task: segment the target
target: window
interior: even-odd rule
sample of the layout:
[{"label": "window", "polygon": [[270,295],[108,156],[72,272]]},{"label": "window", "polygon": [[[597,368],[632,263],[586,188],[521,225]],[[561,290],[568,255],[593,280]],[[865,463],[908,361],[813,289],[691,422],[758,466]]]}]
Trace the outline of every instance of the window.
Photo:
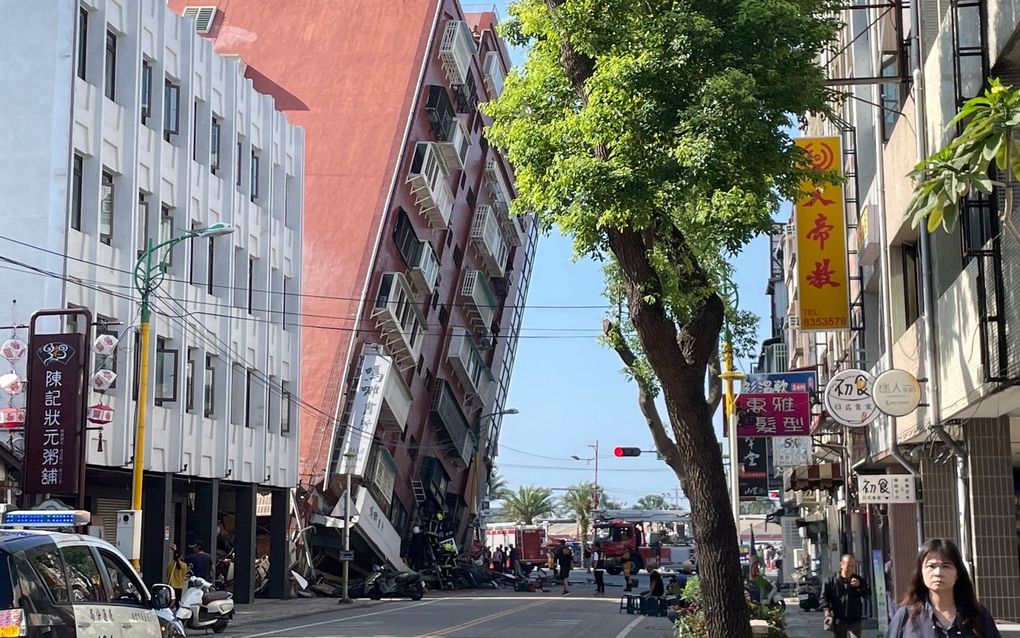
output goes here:
[{"label": "window", "polygon": [[447,326],[449,319],[449,313],[446,306],[442,305],[439,310],[439,322],[444,328]]},{"label": "window", "polygon": [[255,258],[249,257],[248,262],[247,285],[247,310],[248,314],[253,314],[254,289]]},{"label": "window", "polygon": [[405,262],[408,266],[412,266],[417,263],[421,248],[421,243],[417,237],[406,213],[402,208],[398,208],[397,220],[394,230],[393,237],[399,251]]},{"label": "window", "polygon": [[255,201],[259,196],[259,156],[256,150],[254,148],[251,152],[250,179],[250,200]]},{"label": "window", "polygon": [[164,89],[164,140],[170,141],[170,136],[180,133],[179,132],[180,87],[172,83],[170,79],[166,79]]},{"label": "window", "polygon": [[193,105],[192,136],[192,159],[197,162],[199,159],[198,155],[199,143],[199,137],[198,139],[199,129],[198,123],[199,121],[199,102],[196,100]]},{"label": "window", "polygon": [[250,390],[246,383],[247,377],[246,371],[241,365],[233,364],[230,368],[231,383],[230,390],[230,423],[234,425],[247,425],[246,407],[248,402]]},{"label": "window", "polygon": [[453,259],[455,264],[458,268],[462,266],[463,260],[463,253],[459,245],[454,245]]},{"label": "window", "polygon": [[218,174],[220,167],[220,149],[221,127],[221,121],[217,117],[213,116],[211,120],[210,145],[210,171],[214,174]]},{"label": "window", "polygon": [[425,374],[425,386],[427,390],[431,391],[434,383],[434,377],[430,370],[426,369]]},{"label": "window", "polygon": [[[195,266],[196,246],[197,242],[193,241],[187,242],[189,255],[188,274],[188,281],[191,285],[196,283],[195,276]],[[191,224],[191,230],[196,231],[200,226],[193,221]]]},{"label": "window", "polygon": [[[161,204],[158,243],[168,242],[173,236],[173,209],[165,204]],[[163,264],[168,267],[173,265],[173,249],[171,248],[165,252]]]},{"label": "window", "polygon": [[85,7],[80,7],[79,14],[77,53],[78,57],[77,64],[77,76],[83,80],[87,80],[86,74],[89,14]]},{"label": "window", "polygon": [[147,248],[149,236],[148,211],[148,201],[144,192],[139,192],[136,244],[137,249],[136,253],[139,258],[143,255]]},{"label": "window", "polygon": [[207,265],[206,269],[207,279],[206,283],[207,293],[211,295],[214,294],[214,256],[214,245],[215,237],[209,237],[208,242]]},{"label": "window", "polygon": [[73,546],[62,548],[61,553],[67,568],[68,580],[70,584],[69,598],[65,599],[72,603],[85,602],[107,602],[106,590],[98,566],[90,549],[85,546]]},{"label": "window", "polygon": [[141,123],[145,124],[151,115],[152,107],[152,78],[153,70],[151,64],[147,61],[143,59],[142,66],[141,91]]},{"label": "window", "polygon": [[919,303],[920,283],[917,256],[917,250],[915,245],[903,244],[901,248],[903,261],[903,279],[904,301],[905,327],[909,328],[919,318]]},{"label": "window", "polygon": [[117,44],[117,36],[113,32],[108,30],[106,34],[106,41],[104,91],[106,97],[112,101],[115,100],[116,72]]},{"label": "window", "polygon": [[245,402],[244,425],[247,428],[252,428],[259,424],[256,415],[259,396],[257,388],[253,387],[255,381],[253,369],[246,369],[245,374]]},{"label": "window", "polygon": [[167,339],[158,337],[156,341],[155,378],[154,400],[156,405],[160,405],[164,403],[177,401],[177,364],[178,350],[168,348]]},{"label": "window", "polygon": [[466,200],[470,211],[474,211],[477,199],[476,195],[470,186],[467,191]]},{"label": "window", "polygon": [[215,396],[216,374],[216,364],[215,357],[207,354],[205,358],[204,383],[204,404],[203,413],[205,418],[213,418],[215,415]]},{"label": "window", "polygon": [[[881,83],[880,88],[882,113],[882,132],[883,142],[888,142],[893,132],[902,104],[901,97],[903,93],[901,83]],[[898,52],[885,52],[882,66],[882,77],[897,77],[899,56]]]},{"label": "window", "polygon": [[112,591],[111,603],[123,603],[141,605],[148,602],[142,593],[144,586],[136,580],[131,571],[123,561],[107,551],[99,548],[99,553],[109,577]]},{"label": "window", "polygon": [[64,569],[64,564],[56,548],[49,550],[42,549],[28,552],[28,559],[39,578],[55,602],[68,602],[67,580]]},{"label": "window", "polygon": [[240,187],[242,183],[242,159],[243,143],[239,140],[236,145],[237,149],[236,158],[236,186]]},{"label": "window", "polygon": [[282,318],[281,322],[283,330],[287,330],[288,326],[288,298],[289,278],[284,277],[282,285]]},{"label": "window", "polygon": [[185,408],[188,413],[192,413],[194,409],[195,378],[197,365],[196,362],[197,350],[194,348],[187,348],[186,378],[186,395]]},{"label": "window", "polygon": [[107,171],[103,171],[102,176],[102,193],[99,224],[99,238],[101,242],[107,245],[112,245],[114,206],[114,178],[113,174]]},{"label": "window", "polygon": [[73,229],[81,230],[82,208],[82,191],[83,169],[83,160],[82,156],[75,154],[73,158],[73,168],[72,173],[71,196],[70,225]]},{"label": "window", "polygon": [[420,374],[424,366],[424,357],[423,355],[419,355],[418,361],[416,367],[416,373]]},{"label": "window", "polygon": [[281,434],[290,432],[292,425],[292,407],[293,401],[289,382],[283,381],[281,384],[281,391],[280,416],[281,420],[280,425],[280,430]]},{"label": "window", "polygon": [[398,499],[394,498],[391,507],[390,515],[389,517],[396,531],[402,535],[405,533],[408,524],[409,516],[407,509],[403,507],[401,503]]}]

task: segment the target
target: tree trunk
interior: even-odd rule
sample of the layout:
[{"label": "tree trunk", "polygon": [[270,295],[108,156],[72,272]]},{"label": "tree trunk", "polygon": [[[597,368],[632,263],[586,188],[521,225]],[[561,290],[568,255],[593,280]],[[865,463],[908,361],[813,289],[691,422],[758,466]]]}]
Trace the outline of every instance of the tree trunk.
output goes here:
[{"label": "tree trunk", "polygon": [[[644,352],[661,385],[675,445],[667,438],[661,423],[654,427],[657,415],[649,421],[658,446],[677,475],[690,501],[708,636],[750,638],[749,614],[744,595],[735,522],[732,518],[722,461],[712,422],[713,409],[705,394],[706,373],[717,348],[724,310],[721,300],[715,295],[708,297],[686,325],[679,330],[659,302],[650,303],[649,296],[658,293],[658,278],[647,258],[648,247],[636,232],[610,231],[610,248],[619,261],[627,289],[630,314]],[[654,404],[642,388],[644,416]]]}]

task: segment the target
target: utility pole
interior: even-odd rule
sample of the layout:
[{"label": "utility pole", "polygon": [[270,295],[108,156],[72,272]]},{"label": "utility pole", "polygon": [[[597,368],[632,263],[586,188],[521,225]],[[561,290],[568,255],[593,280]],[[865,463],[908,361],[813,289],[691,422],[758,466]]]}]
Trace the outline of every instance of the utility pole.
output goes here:
[{"label": "utility pole", "polygon": [[724,381],[725,409],[726,422],[729,442],[730,472],[730,490],[732,513],[735,525],[738,544],[740,543],[740,511],[739,488],[739,466],[737,432],[738,420],[737,416],[736,395],[734,394],[733,381],[745,379],[744,373],[733,370],[732,332],[728,322],[725,327],[723,350],[723,370],[719,377]]},{"label": "utility pole", "polygon": [[350,604],[352,601],[349,596],[350,539],[351,515],[350,517],[351,501],[351,481],[352,477],[351,472],[351,465],[355,462],[357,455],[351,452],[342,454],[347,461],[346,466],[346,487],[344,495],[344,517],[343,540],[344,558],[342,570],[342,597],[340,601],[341,604]]}]

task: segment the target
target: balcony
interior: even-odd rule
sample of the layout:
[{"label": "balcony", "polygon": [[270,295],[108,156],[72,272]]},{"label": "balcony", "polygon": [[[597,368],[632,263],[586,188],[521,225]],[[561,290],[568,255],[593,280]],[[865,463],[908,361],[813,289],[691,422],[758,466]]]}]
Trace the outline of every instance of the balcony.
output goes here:
[{"label": "balcony", "polygon": [[486,269],[487,274],[492,277],[503,277],[509,250],[503,239],[502,232],[492,207],[480,204],[477,208],[471,231],[471,240]]},{"label": "balcony", "polygon": [[433,228],[441,230],[447,229],[452,211],[454,199],[448,183],[448,170],[437,143],[418,141],[407,180],[421,212]]},{"label": "balcony", "polygon": [[452,85],[461,85],[465,83],[473,58],[477,51],[473,36],[466,22],[451,20],[446,23],[440,47],[440,60],[448,79]]},{"label": "balcony", "polygon": [[508,243],[519,246],[524,244],[526,236],[526,222],[522,219],[518,222],[510,218],[510,205],[512,201],[512,190],[505,177],[496,156],[490,156],[486,162],[485,171],[485,177],[497,216],[505,238]]},{"label": "balcony", "polygon": [[484,395],[493,379],[492,374],[474,343],[471,333],[466,329],[458,327],[454,329],[448,353],[449,358],[455,373],[465,387],[475,394]]},{"label": "balcony", "polygon": [[382,333],[388,350],[393,354],[396,365],[403,370],[415,366],[420,350],[425,323],[423,315],[415,302],[412,291],[403,274],[391,272],[383,275],[372,316],[376,319],[377,326]]},{"label": "balcony", "polygon": [[488,282],[484,272],[468,269],[465,273],[465,279],[460,293],[466,298],[464,309],[476,331],[488,334],[490,330],[497,304],[495,295]]},{"label": "balcony", "polygon": [[505,76],[499,54],[494,50],[486,54],[483,67],[484,75],[484,83],[491,99],[497,99],[503,91]]},{"label": "balcony", "polygon": [[410,277],[413,289],[419,294],[431,293],[434,289],[439,277],[440,269],[440,264],[431,245],[428,241],[421,241],[411,262]]},{"label": "balcony", "polygon": [[454,117],[450,123],[445,137],[441,139],[439,145],[442,156],[450,170],[460,170],[464,168],[471,143],[470,134],[462,119]]},{"label": "balcony", "polygon": [[438,140],[446,139],[449,133],[449,129],[456,115],[453,105],[445,87],[438,85],[430,85],[425,110],[430,123],[431,130]]},{"label": "balcony", "polygon": [[435,393],[430,413],[430,422],[440,433],[440,437],[450,444],[452,458],[458,465],[467,466],[474,452],[474,439],[469,425],[447,381],[440,379],[436,383],[437,387]]}]

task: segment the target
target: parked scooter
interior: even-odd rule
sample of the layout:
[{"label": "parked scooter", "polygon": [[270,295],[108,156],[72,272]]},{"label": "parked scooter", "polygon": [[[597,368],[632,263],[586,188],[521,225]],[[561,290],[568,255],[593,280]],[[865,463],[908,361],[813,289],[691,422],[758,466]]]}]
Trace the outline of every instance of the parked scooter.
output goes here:
[{"label": "parked scooter", "polygon": [[774,609],[778,609],[782,612],[785,612],[786,608],[786,604],[785,600],[780,593],[775,583],[770,583],[770,589],[766,592],[762,598],[762,603],[765,604]]},{"label": "parked scooter", "polygon": [[365,580],[365,591],[369,598],[376,600],[386,597],[406,597],[416,601],[424,597],[425,590],[425,584],[421,575],[413,571],[397,571],[387,567],[373,566],[373,573]]},{"label": "parked scooter", "polygon": [[234,604],[231,593],[224,591],[216,591],[210,582],[199,577],[191,576],[188,581],[187,588],[183,591],[176,615],[189,629],[210,629],[215,633],[221,633],[225,631],[229,621],[234,615]]},{"label": "parked scooter", "polygon": [[798,581],[798,589],[797,589],[799,604],[804,611],[810,611],[820,607],[821,587],[821,582],[817,575],[803,575]]}]

